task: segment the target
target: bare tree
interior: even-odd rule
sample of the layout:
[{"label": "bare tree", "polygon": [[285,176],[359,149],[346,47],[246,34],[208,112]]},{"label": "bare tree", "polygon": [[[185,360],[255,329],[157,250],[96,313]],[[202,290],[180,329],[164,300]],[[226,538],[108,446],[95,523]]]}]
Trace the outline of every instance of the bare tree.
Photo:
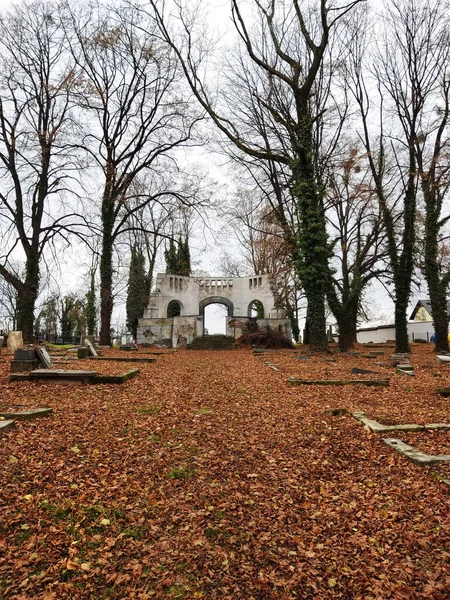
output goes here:
[{"label": "bare tree", "polygon": [[[66,42],[59,21],[60,15],[58,5],[51,3],[32,2],[18,5],[0,17],[0,176],[2,184],[0,194],[0,274],[17,292],[17,326],[22,330],[24,339],[30,341],[33,335],[33,322],[35,305],[39,289],[41,262],[47,247],[67,240],[67,236],[77,230],[84,218],[64,205],[69,178],[75,169],[70,143],[74,135],[74,124],[71,118],[71,89],[75,83],[74,66],[66,51]],[[24,276],[20,277],[14,269],[13,260],[18,257],[25,261]]]},{"label": "bare tree", "polygon": [[[341,19],[363,0],[331,4],[326,0],[321,0],[315,5],[293,0],[281,3],[271,0],[247,3],[231,0],[233,22],[252,73],[251,97],[241,103],[237,91],[229,97],[227,106],[217,106],[202,79],[202,49],[196,48],[193,40],[198,40],[194,25],[187,10],[180,10],[179,17],[185,34],[181,43],[171,32],[161,3],[151,0],[152,13],[163,33],[182,62],[186,77],[197,99],[218,128],[239,151],[258,160],[284,165],[292,172],[292,189],[300,224],[297,237],[296,268],[307,298],[311,335],[311,349],[320,351],[326,349],[325,298],[328,279],[328,264],[329,254],[323,205],[323,198],[317,174],[317,150],[314,127],[319,115],[314,112],[314,88],[332,34]],[[249,122],[247,118],[247,107],[256,105]],[[249,18],[247,8],[253,12]],[[259,120],[253,120],[256,113]]]},{"label": "bare tree", "polygon": [[328,304],[337,322],[339,330],[339,345],[345,352],[356,340],[357,323],[362,311],[363,294],[370,281],[385,274],[386,269],[381,261],[385,258],[385,246],[384,225],[381,210],[373,190],[372,179],[365,154],[361,155],[357,148],[352,145],[340,162],[336,160],[329,165],[328,183],[326,195],[326,211],[334,253],[333,263],[334,267],[327,295]]},{"label": "bare tree", "polygon": [[102,344],[110,344],[110,330],[113,305],[113,248],[120,236],[136,226],[130,220],[149,203],[182,197],[176,189],[159,185],[144,195],[133,193],[132,183],[147,170],[156,179],[175,171],[175,148],[188,144],[195,124],[201,118],[190,110],[189,99],[181,93],[180,75],[175,54],[161,40],[154,28],[143,27],[138,11],[130,7],[105,6],[92,1],[80,14],[72,9],[72,25],[78,42],[71,47],[84,84],[78,87],[78,102],[87,116],[89,125],[80,146],[86,150],[102,176],[100,286],[101,323],[100,340]]}]

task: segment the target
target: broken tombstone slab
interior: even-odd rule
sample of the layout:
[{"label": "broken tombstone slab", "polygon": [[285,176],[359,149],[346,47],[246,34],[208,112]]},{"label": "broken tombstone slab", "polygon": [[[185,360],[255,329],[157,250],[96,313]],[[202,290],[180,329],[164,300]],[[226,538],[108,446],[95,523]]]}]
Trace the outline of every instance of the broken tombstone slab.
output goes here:
[{"label": "broken tombstone slab", "polygon": [[310,358],[310,356],[309,355],[301,354],[303,355],[299,355],[295,357],[298,360],[309,360]]},{"label": "broken tombstone slab", "polygon": [[396,368],[396,373],[400,375],[411,377],[415,377],[415,374],[413,370],[407,370],[399,369],[398,364]]},{"label": "broken tombstone slab", "polygon": [[351,369],[351,373],[354,374],[380,374],[377,372],[365,369],[354,367]]},{"label": "broken tombstone slab", "polygon": [[409,359],[409,353],[394,353],[390,355],[390,358],[393,360],[405,360],[405,361]]}]

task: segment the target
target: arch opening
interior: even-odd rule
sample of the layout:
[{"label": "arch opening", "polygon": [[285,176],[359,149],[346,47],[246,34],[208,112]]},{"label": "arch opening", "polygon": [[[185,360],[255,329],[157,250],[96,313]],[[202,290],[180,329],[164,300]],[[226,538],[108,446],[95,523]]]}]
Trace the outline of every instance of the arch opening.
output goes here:
[{"label": "arch opening", "polygon": [[171,300],[173,301],[170,301],[167,307],[167,318],[171,318],[182,315],[181,314],[181,304],[180,302],[176,300]]},{"label": "arch opening", "polygon": [[204,331],[203,335],[226,335],[226,323],[228,312],[228,307],[221,303],[211,303],[206,306],[204,310]]},{"label": "arch opening", "polygon": [[256,299],[251,302],[250,303],[248,307],[248,317],[252,318],[263,319],[264,319],[264,307],[263,303],[259,300]]}]

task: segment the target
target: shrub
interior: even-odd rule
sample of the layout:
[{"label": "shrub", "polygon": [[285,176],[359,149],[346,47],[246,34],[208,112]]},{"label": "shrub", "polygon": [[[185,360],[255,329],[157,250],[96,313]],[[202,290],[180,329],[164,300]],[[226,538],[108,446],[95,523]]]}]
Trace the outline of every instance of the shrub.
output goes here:
[{"label": "shrub", "polygon": [[271,330],[260,330],[253,333],[247,333],[241,336],[237,341],[238,344],[258,347],[263,348],[293,348],[293,345],[290,339],[289,339],[279,331]]}]

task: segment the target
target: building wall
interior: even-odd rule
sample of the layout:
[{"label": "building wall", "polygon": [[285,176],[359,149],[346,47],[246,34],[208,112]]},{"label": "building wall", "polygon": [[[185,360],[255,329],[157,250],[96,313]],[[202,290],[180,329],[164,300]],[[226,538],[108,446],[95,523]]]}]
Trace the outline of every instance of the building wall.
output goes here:
[{"label": "building wall", "polygon": [[144,314],[144,318],[166,318],[168,305],[173,299],[181,304],[181,316],[189,316],[198,315],[200,302],[212,298],[223,298],[233,303],[233,315],[247,315],[250,303],[255,300],[259,300],[264,306],[265,318],[284,318],[285,314],[283,310],[276,307],[277,299],[272,282],[267,275],[239,278],[207,277],[188,277],[166,274],[158,274],[156,280],[156,290],[150,294],[149,305]]},{"label": "building wall", "polygon": [[[383,343],[389,340],[395,340],[395,327],[392,325],[388,326],[382,326],[375,328],[362,328],[357,333],[357,341],[360,343],[366,343],[370,342],[379,343]],[[416,321],[408,323],[408,333],[409,341],[412,342],[416,339],[424,339],[428,341],[434,332],[433,322],[421,322]]]},{"label": "building wall", "polygon": [[[290,321],[285,318],[285,311],[278,306],[278,299],[272,282],[267,275],[239,278],[208,277],[200,278],[188,277],[166,274],[157,274],[155,291],[150,294],[149,304],[143,318],[139,320],[137,340],[138,344],[148,344],[164,346],[181,347],[191,343],[195,337],[200,337],[204,334],[203,311],[202,306],[223,300],[227,303],[229,310],[226,327],[226,335],[236,339],[241,336],[249,315],[249,304],[258,299],[264,306],[264,319],[258,319],[258,323],[261,328],[267,327],[278,330],[291,337]],[[180,303],[180,316],[168,318],[167,313],[169,303],[174,300]]]}]

